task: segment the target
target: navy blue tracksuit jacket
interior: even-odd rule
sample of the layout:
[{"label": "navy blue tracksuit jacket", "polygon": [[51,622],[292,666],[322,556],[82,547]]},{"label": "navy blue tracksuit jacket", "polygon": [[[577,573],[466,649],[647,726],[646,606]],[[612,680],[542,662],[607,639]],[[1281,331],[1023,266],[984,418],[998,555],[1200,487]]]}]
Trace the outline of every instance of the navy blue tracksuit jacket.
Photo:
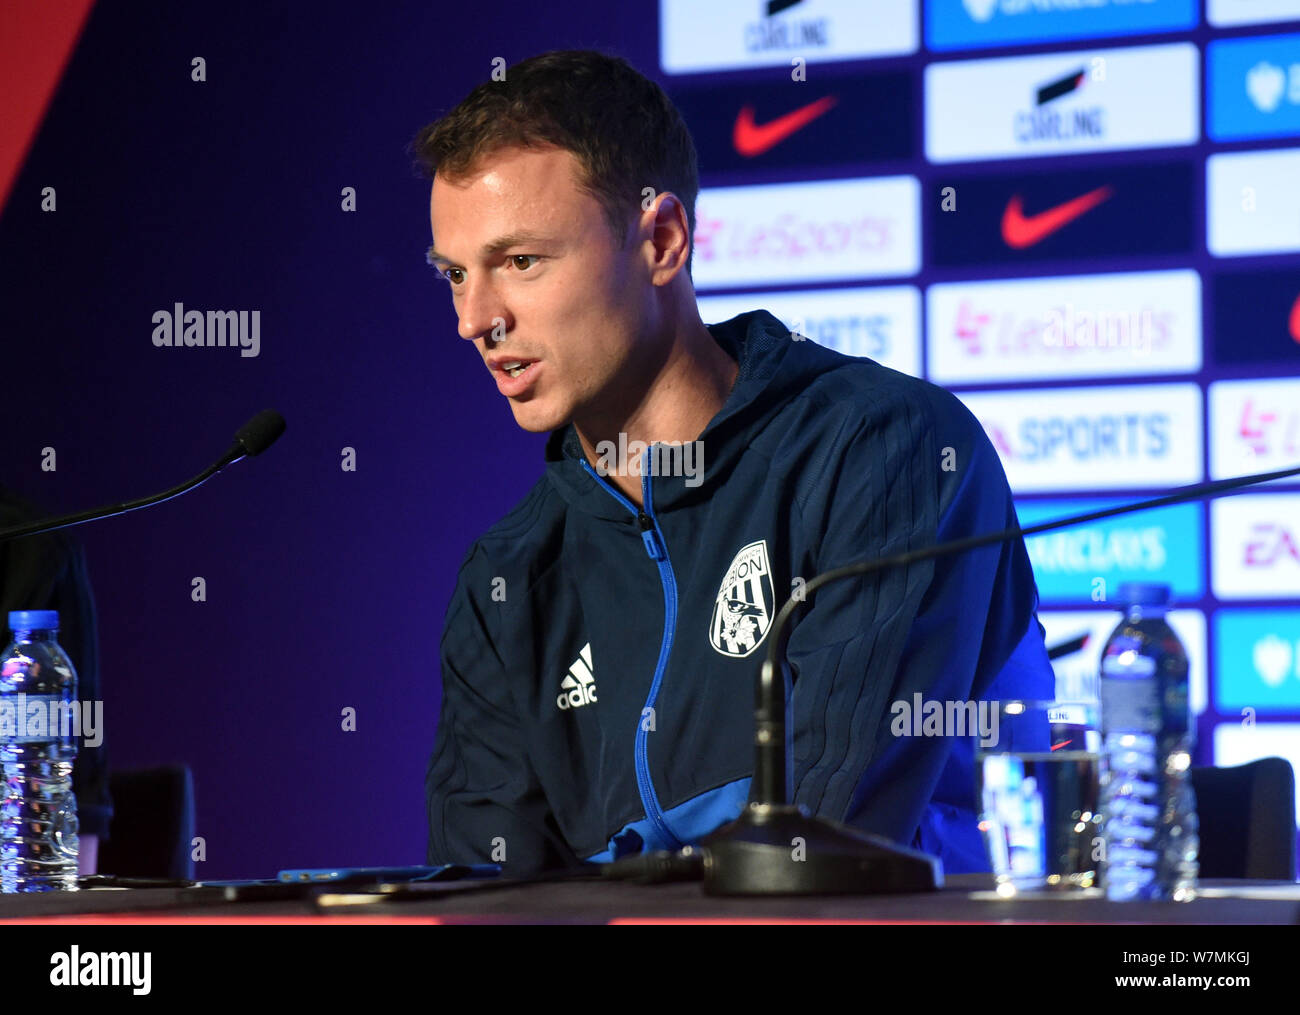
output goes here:
[{"label": "navy blue tracksuit jacket", "polygon": [[[572,426],[553,432],[546,446],[546,473],[516,507],[472,546],[461,568],[441,639],[442,709],[426,782],[430,827],[428,863],[499,861],[512,876],[696,842],[744,809],[752,773],[754,687],[772,620],[799,580],[855,561],[1012,526],[1016,518],[1004,471],[980,424],[956,398],[937,386],[792,336],[776,317],[761,309],[708,328],[740,366],[728,401],[703,431],[702,482],[685,475],[643,476],[641,511],[586,462]],[[972,737],[895,736],[893,702],[1052,697],[1053,677],[1036,614],[1037,592],[1022,539],[1009,543],[826,586],[810,597],[792,623],[787,715],[793,801],[810,811],[936,854],[950,873],[989,869],[976,824]]]}]

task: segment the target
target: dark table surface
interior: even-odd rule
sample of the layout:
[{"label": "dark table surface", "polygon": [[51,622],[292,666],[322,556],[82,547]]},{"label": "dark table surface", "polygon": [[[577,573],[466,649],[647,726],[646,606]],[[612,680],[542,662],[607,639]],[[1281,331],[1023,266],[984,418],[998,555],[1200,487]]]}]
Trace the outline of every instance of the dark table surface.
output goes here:
[{"label": "dark table surface", "polygon": [[923,894],[846,897],[771,897],[725,898],[705,895],[699,882],[648,885],[587,879],[551,883],[463,882],[434,885],[338,887],[292,885],[229,889],[216,887],[103,889],[0,896],[0,923],[104,923],[353,922],[549,923],[672,922],[847,922],[941,924],[1293,924],[1300,923],[1300,884],[1254,881],[1202,881],[1200,897],[1189,903],[1111,903],[1102,898],[997,898],[987,875],[951,876],[941,890]]}]

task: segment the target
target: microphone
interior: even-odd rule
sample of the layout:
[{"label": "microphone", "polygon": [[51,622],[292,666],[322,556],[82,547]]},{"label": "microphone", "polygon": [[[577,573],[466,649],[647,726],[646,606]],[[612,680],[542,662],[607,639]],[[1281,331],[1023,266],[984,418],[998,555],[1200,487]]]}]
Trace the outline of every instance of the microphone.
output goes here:
[{"label": "microphone", "polygon": [[[235,444],[241,446],[248,456],[258,456],[279,438],[285,431],[286,425],[282,416],[274,410],[265,410],[257,414],[235,433]],[[234,446],[228,454],[235,451]]]},{"label": "microphone", "polygon": [[43,533],[103,518],[119,515],[171,499],[193,489],[227,466],[248,456],[258,456],[282,435],[286,427],[283,417],[275,410],[264,410],[253,417],[237,431],[234,441],[228,451],[216,462],[193,479],[156,495],[105,507],[57,517],[0,530],[0,542]]},{"label": "microphone", "polygon": [[[1300,467],[1183,487],[1157,498],[1045,522],[1024,529],[1018,526],[843,566],[816,576],[804,584],[799,598],[790,597],[774,619],[756,688],[756,758],[749,802],[740,816],[704,838],[704,892],[716,895],[870,894],[935,890],[943,879],[937,858],[828,819],[810,816],[800,807],[789,805],[786,798],[785,712],[783,660],[789,622],[799,604],[828,583],[1103,518],[1231,493],[1246,487],[1300,474]],[[792,863],[791,842],[798,836],[806,844],[804,859]]]}]

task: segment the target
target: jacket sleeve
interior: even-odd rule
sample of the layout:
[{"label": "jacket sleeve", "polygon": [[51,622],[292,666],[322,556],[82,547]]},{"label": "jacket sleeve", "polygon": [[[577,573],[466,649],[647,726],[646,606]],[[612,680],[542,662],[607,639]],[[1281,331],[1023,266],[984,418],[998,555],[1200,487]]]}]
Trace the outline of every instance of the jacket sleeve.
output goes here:
[{"label": "jacket sleeve", "polygon": [[429,821],[428,863],[501,863],[504,874],[524,876],[579,864],[560,833],[529,756],[527,728],[521,723],[508,682],[509,672],[489,631],[487,616],[472,593],[479,573],[484,590],[491,588],[487,567],[475,567],[479,551],[473,548],[462,567],[446,617],[441,643],[442,701],[433,750],[425,779]]},{"label": "jacket sleeve", "polygon": [[[965,702],[982,698],[992,689],[1025,697],[1051,697],[1053,678],[1035,616],[1036,590],[1022,538],[829,585],[815,592],[791,635],[787,652],[792,688],[787,710],[793,749],[794,800],[813,812],[907,844],[920,844],[941,855],[947,870],[982,864],[974,819],[973,737],[915,735],[910,716],[919,702]],[[816,573],[861,560],[1007,528],[1016,522],[1010,491],[1000,463],[980,424],[953,395],[929,385],[904,391],[879,406],[842,443],[844,453],[829,457],[826,475],[803,505],[804,523],[814,535]],[[934,825],[934,809],[952,806],[951,821],[962,819],[966,858],[937,842],[917,840],[920,827]],[[935,797],[942,777],[956,788],[952,805]]]}]

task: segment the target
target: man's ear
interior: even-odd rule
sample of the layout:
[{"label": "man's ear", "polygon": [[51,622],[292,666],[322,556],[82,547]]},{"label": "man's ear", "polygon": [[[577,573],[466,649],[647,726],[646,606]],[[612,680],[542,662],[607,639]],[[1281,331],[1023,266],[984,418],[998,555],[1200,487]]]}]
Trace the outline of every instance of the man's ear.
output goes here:
[{"label": "man's ear", "polygon": [[690,253],[691,241],[685,206],[673,192],[665,192],[656,196],[653,206],[654,216],[651,228],[654,252],[652,271],[652,281],[659,285],[666,284],[685,268]]}]

